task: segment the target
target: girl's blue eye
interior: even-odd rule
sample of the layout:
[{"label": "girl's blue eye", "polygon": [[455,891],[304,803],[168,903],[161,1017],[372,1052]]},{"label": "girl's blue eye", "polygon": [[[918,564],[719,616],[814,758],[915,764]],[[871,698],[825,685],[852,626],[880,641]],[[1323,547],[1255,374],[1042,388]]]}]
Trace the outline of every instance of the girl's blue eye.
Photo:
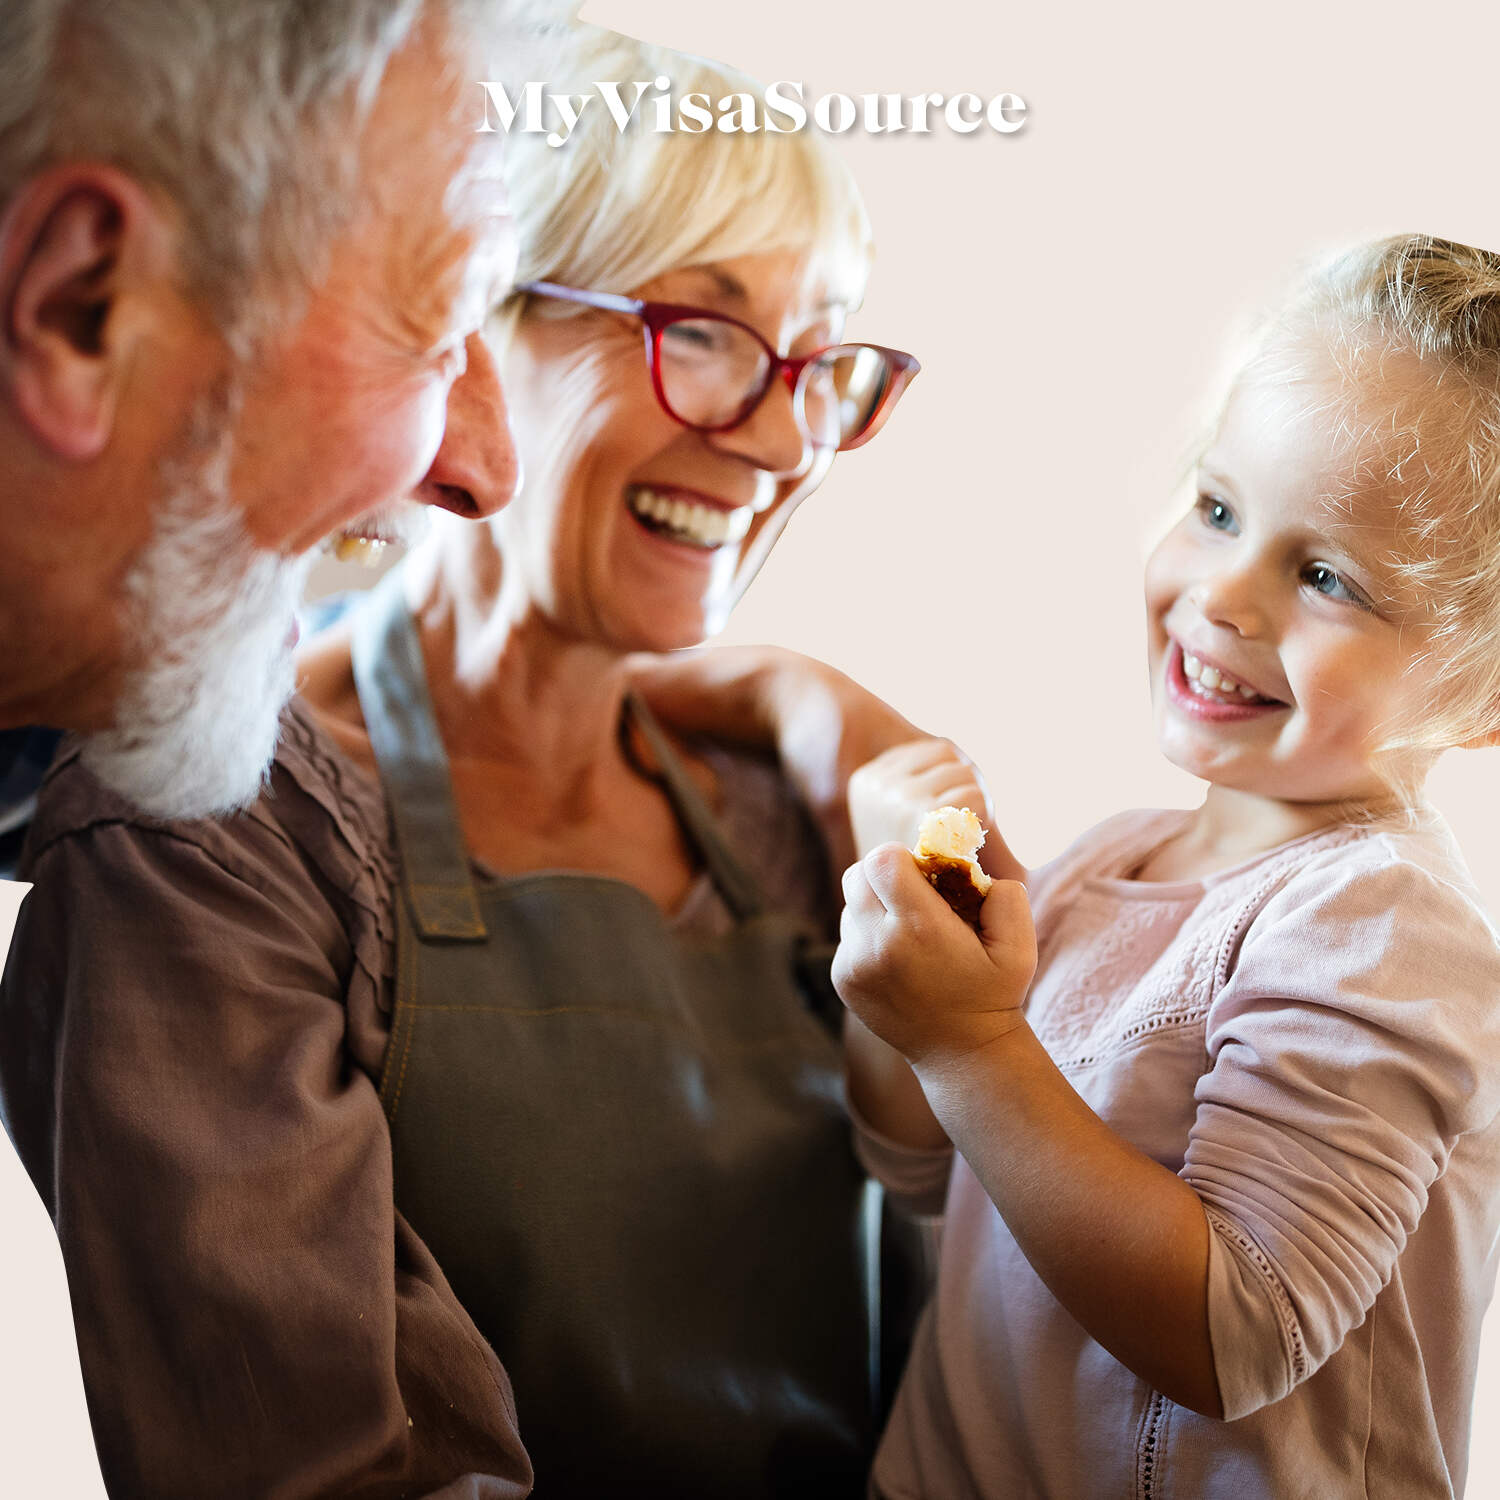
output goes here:
[{"label": "girl's blue eye", "polygon": [[1363,608],[1370,608],[1366,600],[1343,579],[1337,571],[1325,564],[1315,562],[1307,565],[1303,571],[1303,579],[1313,591],[1328,597],[1357,605]]},{"label": "girl's blue eye", "polygon": [[1214,529],[1232,533],[1237,530],[1234,514],[1225,502],[1212,495],[1200,494],[1197,503],[1197,509],[1207,525]]}]

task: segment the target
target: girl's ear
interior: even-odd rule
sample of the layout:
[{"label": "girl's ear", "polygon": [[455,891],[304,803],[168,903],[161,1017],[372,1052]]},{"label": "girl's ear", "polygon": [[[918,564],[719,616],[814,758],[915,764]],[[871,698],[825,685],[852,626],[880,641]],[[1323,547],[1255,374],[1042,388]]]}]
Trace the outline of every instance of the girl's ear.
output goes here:
[{"label": "girl's ear", "polygon": [[1500,744],[1500,727],[1491,730],[1459,742],[1457,748],[1464,749],[1476,749],[1493,747]]}]

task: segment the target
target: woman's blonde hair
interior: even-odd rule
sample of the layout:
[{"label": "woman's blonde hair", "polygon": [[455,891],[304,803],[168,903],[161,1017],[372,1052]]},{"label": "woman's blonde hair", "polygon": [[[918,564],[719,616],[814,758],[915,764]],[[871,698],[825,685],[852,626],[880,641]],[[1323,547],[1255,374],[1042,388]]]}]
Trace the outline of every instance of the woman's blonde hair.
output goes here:
[{"label": "woman's blonde hair", "polygon": [[[1500,254],[1426,235],[1407,234],[1361,244],[1314,269],[1266,326],[1239,379],[1255,373],[1320,392],[1314,409],[1357,463],[1353,487],[1377,486],[1397,496],[1402,548],[1384,559],[1398,580],[1425,602],[1429,643],[1421,658],[1432,674],[1420,721],[1390,726],[1380,754],[1393,789],[1408,805],[1420,799],[1420,775],[1394,769],[1412,760],[1398,752],[1443,749],[1500,732]],[[1333,393],[1308,376],[1308,348],[1329,356],[1340,378]]]},{"label": "woman's blonde hair", "polygon": [[[706,95],[712,106],[732,93],[748,93],[759,103],[760,85],[729,67],[592,27],[580,27],[548,81],[549,93],[594,94],[597,80],[616,81],[628,107],[637,81],[650,85],[627,128],[620,132],[601,98],[592,98],[565,144],[551,148],[542,134],[513,134],[508,146],[511,203],[521,243],[517,281],[542,280],[627,294],[669,270],[782,248],[808,251],[808,275],[821,278],[835,298],[853,307],[861,298],[872,252],[868,221],[853,178],[825,141],[812,132],[657,132],[656,79],[670,80],[673,105],[690,92]],[[567,315],[567,306],[550,303],[548,315]]]}]

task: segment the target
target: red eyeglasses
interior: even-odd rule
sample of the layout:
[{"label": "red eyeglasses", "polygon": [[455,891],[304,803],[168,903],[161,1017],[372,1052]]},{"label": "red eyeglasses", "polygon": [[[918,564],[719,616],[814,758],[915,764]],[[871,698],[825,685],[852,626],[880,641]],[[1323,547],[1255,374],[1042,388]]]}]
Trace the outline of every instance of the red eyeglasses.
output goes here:
[{"label": "red eyeglasses", "polygon": [[732,317],[696,307],[648,301],[545,282],[519,283],[517,291],[639,317],[643,324],[647,359],[656,399],[668,414],[684,426],[707,433],[727,432],[749,420],[780,373],[790,391],[798,424],[813,447],[848,451],[865,444],[879,431],[921,365],[909,353],[870,344],[840,344],[792,358],[781,356],[755,329]]}]

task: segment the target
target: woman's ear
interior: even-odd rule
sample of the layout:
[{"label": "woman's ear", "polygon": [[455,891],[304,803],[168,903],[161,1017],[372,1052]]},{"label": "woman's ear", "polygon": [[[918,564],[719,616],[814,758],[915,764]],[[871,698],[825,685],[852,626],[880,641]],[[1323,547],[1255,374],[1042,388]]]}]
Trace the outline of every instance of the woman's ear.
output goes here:
[{"label": "woman's ear", "polygon": [[99,456],[111,437],[120,393],[134,358],[142,323],[132,313],[166,288],[175,288],[175,225],[139,183],[113,168],[76,162],[51,170],[25,184],[0,217],[0,388],[36,442],[64,461],[85,463]]}]

